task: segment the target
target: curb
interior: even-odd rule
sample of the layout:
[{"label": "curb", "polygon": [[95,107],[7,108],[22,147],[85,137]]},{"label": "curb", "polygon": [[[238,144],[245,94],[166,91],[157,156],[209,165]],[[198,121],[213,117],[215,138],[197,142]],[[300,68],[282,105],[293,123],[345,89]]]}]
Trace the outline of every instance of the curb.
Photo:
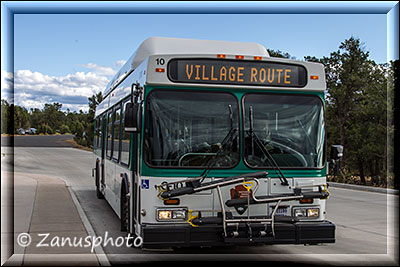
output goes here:
[{"label": "curb", "polygon": [[332,182],[328,182],[329,186],[340,188],[350,189],[355,190],[371,192],[383,193],[386,194],[399,195],[399,190],[393,189],[382,188],[369,186],[357,185],[340,183]]},{"label": "curb", "polygon": [[[80,217],[88,234],[91,236],[95,236],[96,235],[94,230],[89,221],[78,200],[75,194],[69,185],[67,183],[67,187],[69,191],[75,205],[78,211]],[[110,262],[109,261],[105,252],[101,246],[96,246],[94,249],[98,259],[100,265],[103,266],[111,266]]]}]

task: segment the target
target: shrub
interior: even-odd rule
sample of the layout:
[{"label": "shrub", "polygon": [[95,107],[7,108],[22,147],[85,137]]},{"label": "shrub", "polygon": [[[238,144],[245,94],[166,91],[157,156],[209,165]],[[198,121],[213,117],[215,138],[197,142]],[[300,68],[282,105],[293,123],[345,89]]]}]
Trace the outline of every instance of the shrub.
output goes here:
[{"label": "shrub", "polygon": [[38,128],[37,131],[40,135],[40,133],[45,134],[54,134],[55,132],[49,125],[45,124],[41,124]]},{"label": "shrub", "polygon": [[60,127],[60,132],[61,134],[70,133],[70,129],[69,129],[68,125],[65,125],[65,124]]}]

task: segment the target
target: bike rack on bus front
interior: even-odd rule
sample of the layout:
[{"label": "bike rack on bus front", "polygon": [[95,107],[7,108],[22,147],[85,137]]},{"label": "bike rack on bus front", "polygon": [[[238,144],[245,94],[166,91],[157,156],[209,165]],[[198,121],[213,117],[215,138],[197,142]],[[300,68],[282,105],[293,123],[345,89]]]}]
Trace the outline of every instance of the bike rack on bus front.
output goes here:
[{"label": "bike rack on bus front", "polygon": [[[188,185],[193,185],[193,182],[199,181],[201,178],[195,178],[187,179],[176,182],[159,185],[155,186],[158,190],[158,197],[164,200],[173,197],[191,194],[211,189],[216,189],[218,194],[221,211],[213,210],[211,212],[221,212],[222,217],[201,217],[201,212],[210,212],[210,210],[189,210],[189,218],[187,221],[192,227],[196,227],[207,224],[222,224],[223,228],[224,238],[231,241],[239,236],[239,223],[246,223],[248,227],[249,233],[248,241],[253,242],[251,223],[264,224],[264,231],[259,231],[259,237],[263,237],[267,235],[267,226],[271,226],[272,239],[275,237],[275,229],[276,213],[282,201],[288,201],[306,199],[315,199],[313,198],[326,199],[330,196],[327,190],[327,184],[307,185],[292,187],[294,194],[289,194],[269,196],[254,196],[260,184],[258,178],[266,178],[268,172],[260,172],[252,174],[253,178],[248,174],[240,176],[236,176],[220,179],[205,183],[201,183],[196,186],[187,186],[181,188],[170,190],[168,184],[180,183]],[[277,202],[270,216],[266,216],[263,218],[250,218],[249,212],[247,218],[235,218],[226,210],[225,205],[231,207],[243,205],[266,204],[273,202]],[[256,183],[253,194],[247,193],[248,197],[228,200],[224,204],[220,187],[239,183],[243,183],[247,191],[251,190],[245,184],[250,182]],[[302,192],[302,188],[312,188],[318,186],[318,192],[314,191],[308,192]],[[229,237],[227,231],[228,225],[236,226],[236,231],[232,231]],[[297,219],[290,217],[283,220],[293,222]],[[198,212],[196,216],[192,216],[194,212]]]}]

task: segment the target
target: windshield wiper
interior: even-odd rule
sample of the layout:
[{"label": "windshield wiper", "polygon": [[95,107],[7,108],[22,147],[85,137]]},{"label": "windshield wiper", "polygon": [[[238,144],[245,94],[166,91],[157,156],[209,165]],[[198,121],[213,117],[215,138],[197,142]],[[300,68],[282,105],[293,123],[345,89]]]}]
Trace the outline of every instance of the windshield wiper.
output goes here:
[{"label": "windshield wiper", "polygon": [[217,160],[224,150],[224,148],[228,143],[231,147],[233,143],[233,140],[237,139],[236,138],[236,136],[234,139],[234,136],[238,130],[238,129],[233,127],[233,115],[232,106],[230,105],[228,106],[229,110],[230,128],[230,129],[227,135],[226,135],[221,143],[221,145],[216,153],[215,157],[214,158],[210,158],[207,162],[206,167],[201,175],[200,174],[201,179],[199,183],[203,182],[205,178],[206,178],[212,167],[216,164]]},{"label": "windshield wiper", "polygon": [[254,142],[260,149],[267,158],[270,164],[277,175],[281,182],[281,185],[285,185],[288,186],[289,184],[286,178],[283,174],[279,167],[260,139],[254,131],[253,126],[253,109],[251,105],[249,108],[249,119],[250,127],[247,133],[250,135],[252,144],[252,150],[254,153]]}]

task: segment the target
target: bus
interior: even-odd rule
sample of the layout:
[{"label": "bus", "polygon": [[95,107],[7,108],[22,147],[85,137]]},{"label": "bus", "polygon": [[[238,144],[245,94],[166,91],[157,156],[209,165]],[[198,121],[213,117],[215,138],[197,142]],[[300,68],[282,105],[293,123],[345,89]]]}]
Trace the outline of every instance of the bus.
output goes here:
[{"label": "bus", "polygon": [[335,224],[326,219],[326,204],[330,194],[326,180],[327,170],[324,94],[326,87],[323,64],[274,57],[270,57],[264,46],[255,43],[152,37],[145,40],[111,80],[103,93],[103,101],[97,106],[95,115],[94,164],[92,175],[95,181],[97,198],[105,198],[120,220],[121,230],[140,238],[142,247],[173,247],[272,244],[315,244],[335,242]]}]

